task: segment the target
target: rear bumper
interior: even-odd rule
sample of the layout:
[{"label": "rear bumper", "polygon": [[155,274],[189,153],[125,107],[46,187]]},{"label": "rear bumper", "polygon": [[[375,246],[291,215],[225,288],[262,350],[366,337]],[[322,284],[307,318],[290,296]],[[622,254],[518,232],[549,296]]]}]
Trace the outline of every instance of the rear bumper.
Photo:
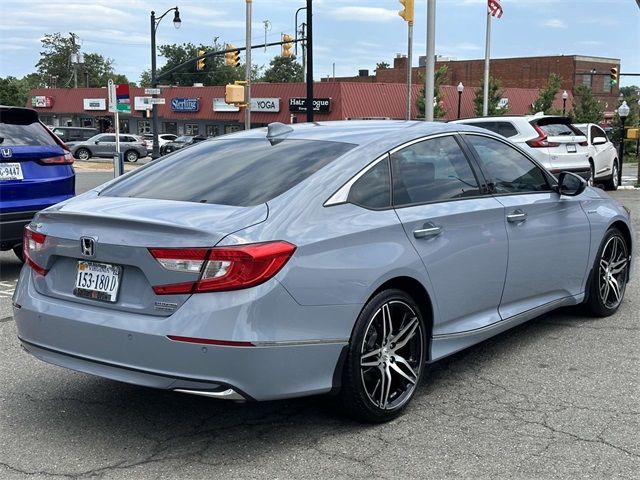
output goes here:
[{"label": "rear bumper", "polygon": [[0,214],[0,230],[1,234],[0,239],[0,250],[7,250],[19,245],[22,243],[22,239],[24,227],[27,224],[32,220],[37,211],[25,211],[27,212],[7,213]]},{"label": "rear bumper", "polygon": [[[281,285],[264,289],[264,299],[252,299],[251,304],[237,306],[242,310],[251,309],[258,317],[253,319],[254,327],[260,330],[259,322],[270,327],[263,337],[253,335],[250,341],[254,346],[225,346],[175,341],[168,338],[170,334],[203,338],[202,329],[216,329],[212,322],[221,323],[219,332],[209,331],[207,338],[229,339],[223,331],[228,321],[226,312],[198,312],[193,309],[179,310],[167,318],[122,312],[46,297],[34,290],[31,269],[23,268],[14,299],[14,315],[20,340],[25,350],[44,361],[67,368],[123,382],[163,389],[185,391],[221,398],[256,400],[269,400],[326,393],[336,386],[336,373],[341,355],[349,339],[332,339],[321,334],[323,325],[317,324],[308,330],[309,340],[274,340],[273,331],[282,334],[288,321],[295,320],[304,326],[307,320],[295,302],[283,300]],[[271,317],[264,306],[278,300],[279,307]],[[235,330],[241,335],[250,336],[239,319]],[[332,314],[325,310],[322,315],[307,314],[315,320]],[[344,328],[351,329],[352,323]]]}]

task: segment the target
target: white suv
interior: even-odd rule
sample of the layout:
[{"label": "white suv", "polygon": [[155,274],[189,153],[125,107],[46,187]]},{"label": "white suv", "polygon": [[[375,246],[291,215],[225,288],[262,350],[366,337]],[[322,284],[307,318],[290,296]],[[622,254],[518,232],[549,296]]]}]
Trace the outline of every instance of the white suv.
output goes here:
[{"label": "white suv", "polygon": [[618,153],[614,145],[608,138],[604,130],[596,124],[589,123],[573,125],[587,136],[589,153],[589,160],[592,170],[593,184],[603,184],[607,190],[617,190],[619,182],[619,172]]},{"label": "white suv", "polygon": [[556,176],[563,171],[573,172],[588,180],[591,176],[591,168],[588,160],[589,154],[586,136],[572,125],[569,119],[565,117],[544,115],[539,113],[531,116],[511,116],[481,117],[455,120],[450,123],[461,123],[486,129],[504,136],[528,153],[550,172]]}]

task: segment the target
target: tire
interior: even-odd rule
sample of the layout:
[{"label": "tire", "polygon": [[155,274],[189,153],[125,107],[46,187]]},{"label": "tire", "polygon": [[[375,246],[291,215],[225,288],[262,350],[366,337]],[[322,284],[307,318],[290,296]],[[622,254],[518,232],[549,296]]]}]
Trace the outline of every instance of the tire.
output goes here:
[{"label": "tire", "polygon": [[610,179],[604,182],[606,190],[613,191],[617,190],[619,185],[618,170],[618,163],[617,159],[613,161],[612,170],[612,174]]},{"label": "tire", "polygon": [[19,260],[24,263],[23,250],[23,246],[21,245],[14,247],[13,250],[14,253]]},{"label": "tire", "polygon": [[88,149],[84,148],[79,148],[75,153],[75,157],[80,160],[84,160],[85,161],[90,159],[92,155],[90,151]]},{"label": "tire", "polygon": [[130,151],[125,152],[125,157],[126,161],[128,161],[134,163],[138,161],[139,157],[139,155],[137,151],[133,150],[128,150]]},{"label": "tire", "polygon": [[426,361],[427,349],[425,325],[421,311],[413,299],[402,290],[390,289],[379,293],[366,304],[357,319],[351,339],[343,372],[342,387],[337,399],[344,412],[361,421],[378,423],[388,421],[399,416],[409,403],[422,376]]},{"label": "tire", "polygon": [[597,253],[591,275],[586,305],[589,314],[598,317],[606,317],[615,313],[622,302],[624,295],[628,278],[629,258],[628,245],[622,233],[614,227],[606,232]]}]

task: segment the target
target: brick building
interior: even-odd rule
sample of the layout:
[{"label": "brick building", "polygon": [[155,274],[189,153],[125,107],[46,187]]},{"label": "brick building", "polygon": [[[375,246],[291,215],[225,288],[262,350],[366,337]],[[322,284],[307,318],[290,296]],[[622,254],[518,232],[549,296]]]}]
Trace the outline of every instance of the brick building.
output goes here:
[{"label": "brick building", "polygon": [[[620,72],[620,59],[573,55],[571,56],[549,56],[491,59],[490,72],[492,77],[500,80],[504,88],[541,89],[545,84],[550,74],[554,73],[560,75],[563,80],[561,91],[566,90],[571,93],[576,86],[582,84],[590,86],[594,94],[601,102],[605,110],[616,109],[619,87],[610,85],[610,69],[615,66]],[[456,85],[461,81],[465,87],[479,87],[484,74],[484,59],[466,60],[436,59],[436,70],[445,64],[448,70],[445,85]],[[407,57],[399,56],[394,59],[393,68],[379,69],[371,76],[367,70],[361,70],[359,76],[334,78],[339,82],[405,83],[406,79]],[[420,57],[421,66],[412,68],[412,78],[414,83],[423,83],[424,69],[424,57]],[[335,80],[327,78],[323,82],[330,82]]]}]

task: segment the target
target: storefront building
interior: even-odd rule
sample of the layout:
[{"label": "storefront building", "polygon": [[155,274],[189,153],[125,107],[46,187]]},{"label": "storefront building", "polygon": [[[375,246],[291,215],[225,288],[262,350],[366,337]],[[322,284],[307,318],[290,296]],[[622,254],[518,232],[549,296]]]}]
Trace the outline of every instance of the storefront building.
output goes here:
[{"label": "storefront building", "polygon": [[[224,103],[224,86],[192,87],[168,87],[161,87],[160,97],[165,104],[158,105],[159,133],[211,136],[216,136],[244,129],[244,109]],[[314,86],[314,121],[360,119],[404,119],[406,106],[406,86],[400,83],[316,82]],[[49,126],[93,127],[102,132],[113,129],[113,114],[108,111],[107,92],[106,88],[50,89],[34,89],[28,104],[39,112],[41,120]],[[306,121],[306,83],[257,83],[252,85],[251,128],[265,126],[272,122],[293,123]],[[152,133],[152,120],[150,116],[151,96],[144,93],[144,88],[131,87],[130,92],[131,114],[120,114],[120,130],[124,133],[141,134]],[[509,114],[525,114],[538,93],[538,89],[505,89],[504,103],[509,105]],[[441,90],[443,95],[442,106],[446,113],[444,120],[455,119],[459,97],[455,86],[442,86]],[[473,117],[473,89],[469,88],[462,97],[462,117]],[[412,119],[418,118],[417,100],[423,85],[413,85]],[[557,99],[558,107],[562,108],[561,99]]]}]

